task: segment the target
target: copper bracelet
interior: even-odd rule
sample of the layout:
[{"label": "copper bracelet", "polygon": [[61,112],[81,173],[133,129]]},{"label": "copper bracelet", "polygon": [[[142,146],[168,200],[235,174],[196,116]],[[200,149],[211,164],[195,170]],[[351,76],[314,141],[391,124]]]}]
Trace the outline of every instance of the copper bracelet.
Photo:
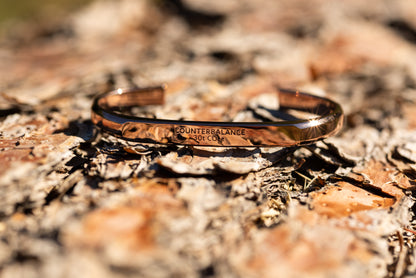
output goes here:
[{"label": "copper bracelet", "polygon": [[155,105],[162,105],[164,101],[164,86],[157,87],[126,89],[119,89],[102,94],[96,97],[92,106],[92,122],[106,132],[125,140],[146,143],[228,147],[267,147],[280,146],[285,147],[309,144],[334,134],[341,129],[343,122],[343,111],[339,104],[328,99],[296,91],[284,89],[277,89],[277,94],[279,101],[279,110],[303,111],[315,115],[308,119],[295,119],[287,121],[245,122],[225,122],[176,120],[149,118],[133,116],[119,111],[136,106]]}]

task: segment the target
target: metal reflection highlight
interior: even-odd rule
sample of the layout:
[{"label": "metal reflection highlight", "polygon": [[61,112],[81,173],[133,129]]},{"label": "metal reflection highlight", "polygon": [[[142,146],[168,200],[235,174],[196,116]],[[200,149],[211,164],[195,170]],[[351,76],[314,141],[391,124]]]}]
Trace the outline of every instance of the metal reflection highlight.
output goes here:
[{"label": "metal reflection highlight", "polygon": [[340,105],[328,99],[296,91],[276,88],[276,94],[279,99],[280,109],[296,110],[313,114],[313,118],[271,122],[224,122],[202,121],[181,121],[138,117],[123,113],[123,108],[138,106],[155,105],[163,105],[165,86],[147,88],[119,89],[97,96],[92,104],[92,122],[105,132],[126,140],[147,143],[233,147],[271,147],[276,146],[287,147],[308,144],[335,134],[341,129],[343,121],[343,112]]}]

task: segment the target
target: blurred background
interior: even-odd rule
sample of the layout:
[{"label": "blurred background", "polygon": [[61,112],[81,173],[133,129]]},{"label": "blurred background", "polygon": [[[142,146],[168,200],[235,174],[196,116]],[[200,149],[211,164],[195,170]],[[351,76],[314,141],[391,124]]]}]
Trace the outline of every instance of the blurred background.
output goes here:
[{"label": "blurred background", "polygon": [[25,0],[14,1],[4,0],[0,0],[0,35],[4,35],[7,31],[7,29],[18,24],[45,24],[55,22],[61,18],[79,9],[93,1],[94,0],[41,0],[37,1]]},{"label": "blurred background", "polygon": [[[0,0],[0,198],[0,277],[87,277],[165,277],[415,277],[416,269],[414,199],[416,166],[416,0],[21,0]],[[263,92],[275,92],[275,86],[296,88],[340,102],[346,115],[345,127],[338,135],[313,145],[294,149],[210,150],[172,146],[156,148],[132,145],[95,132],[90,120],[92,98],[98,94],[119,87],[157,85],[168,84],[167,102],[157,117],[232,119],[233,114],[245,119],[256,112],[243,101]]]},{"label": "blurred background", "polygon": [[26,20],[31,20],[46,21],[50,18],[55,20],[61,16],[70,13],[91,2],[93,0],[38,0],[40,1],[22,0],[16,1],[0,0],[0,22],[2,23],[13,20],[15,21]]}]

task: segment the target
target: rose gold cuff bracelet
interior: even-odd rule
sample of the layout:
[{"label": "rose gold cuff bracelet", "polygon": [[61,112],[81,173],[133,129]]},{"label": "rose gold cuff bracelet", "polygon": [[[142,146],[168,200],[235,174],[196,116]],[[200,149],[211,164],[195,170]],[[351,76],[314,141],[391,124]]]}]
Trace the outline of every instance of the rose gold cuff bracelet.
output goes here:
[{"label": "rose gold cuff bracelet", "polygon": [[162,105],[164,101],[164,86],[157,87],[126,89],[119,89],[96,96],[92,106],[92,122],[104,131],[125,140],[146,143],[230,147],[265,147],[280,146],[284,147],[309,144],[332,135],[341,129],[343,121],[343,112],[339,104],[328,99],[315,96],[305,93],[284,89],[276,89],[276,95],[279,101],[279,111],[295,111],[313,114],[309,119],[301,119],[297,118],[287,121],[245,122],[228,122],[173,120],[139,117],[130,115],[121,111],[137,106],[154,105]]}]

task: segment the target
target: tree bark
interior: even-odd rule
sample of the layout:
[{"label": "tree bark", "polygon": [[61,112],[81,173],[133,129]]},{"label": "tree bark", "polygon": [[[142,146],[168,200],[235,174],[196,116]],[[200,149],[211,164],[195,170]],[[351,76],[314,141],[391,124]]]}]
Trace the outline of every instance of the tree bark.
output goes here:
[{"label": "tree bark", "polygon": [[[387,2],[351,0],[347,2],[291,0],[273,1],[262,0],[216,1],[197,0],[158,1],[123,0],[119,1],[97,1],[53,24],[13,26],[0,42],[0,117],[0,266],[1,277],[391,277],[412,277],[416,274],[414,196],[416,185],[416,19],[416,5],[413,1],[399,0]],[[251,119],[253,110],[244,100],[259,93],[270,92],[275,85],[302,90],[333,99],[342,104],[346,119],[342,133],[311,145],[292,148],[223,148],[152,145],[126,142],[96,130],[90,121],[91,103],[95,95],[120,87],[160,85],[167,84],[166,105],[145,112],[160,117],[216,120]]]}]

